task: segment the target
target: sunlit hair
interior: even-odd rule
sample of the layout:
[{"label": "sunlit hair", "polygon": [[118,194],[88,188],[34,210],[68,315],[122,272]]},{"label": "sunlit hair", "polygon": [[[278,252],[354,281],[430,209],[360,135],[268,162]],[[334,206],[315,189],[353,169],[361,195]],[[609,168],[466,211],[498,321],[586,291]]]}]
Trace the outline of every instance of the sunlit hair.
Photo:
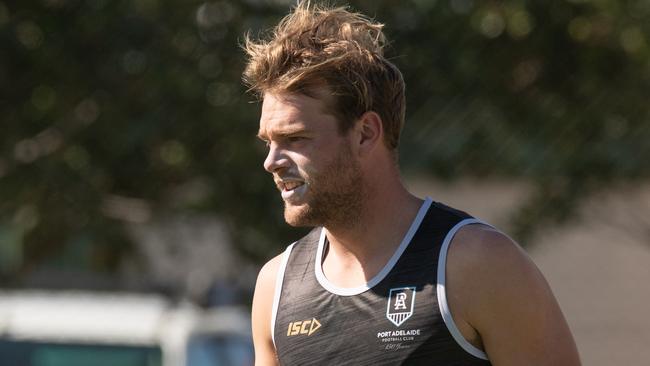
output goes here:
[{"label": "sunlit hair", "polygon": [[352,12],[345,7],[332,7],[300,1],[290,14],[285,17],[273,30],[269,40],[254,41],[247,35],[243,46],[248,56],[248,62],[243,75],[244,82],[261,97],[266,93],[301,93],[315,98],[323,88],[333,96],[329,102],[330,112],[339,120],[339,130],[343,133],[349,130],[360,116],[367,111],[375,111],[382,118],[386,145],[391,151],[397,148],[401,129],[405,119],[405,86],[400,70],[383,56],[386,40],[382,31],[383,25],[372,20],[361,14]]}]

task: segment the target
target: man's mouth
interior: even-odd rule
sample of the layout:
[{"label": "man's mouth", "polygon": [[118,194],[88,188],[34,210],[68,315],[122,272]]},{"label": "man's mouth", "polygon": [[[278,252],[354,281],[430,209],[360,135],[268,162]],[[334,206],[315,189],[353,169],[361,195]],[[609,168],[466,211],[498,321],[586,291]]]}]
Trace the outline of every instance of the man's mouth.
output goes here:
[{"label": "man's mouth", "polygon": [[292,191],[297,188],[305,184],[303,183],[305,182],[297,181],[287,181],[285,182],[281,181],[277,183],[281,191]]},{"label": "man's mouth", "polygon": [[276,184],[281,193],[282,196],[285,201],[290,201],[296,202],[300,200],[305,194],[307,190],[306,188],[307,186],[306,182],[299,180],[277,180]]}]

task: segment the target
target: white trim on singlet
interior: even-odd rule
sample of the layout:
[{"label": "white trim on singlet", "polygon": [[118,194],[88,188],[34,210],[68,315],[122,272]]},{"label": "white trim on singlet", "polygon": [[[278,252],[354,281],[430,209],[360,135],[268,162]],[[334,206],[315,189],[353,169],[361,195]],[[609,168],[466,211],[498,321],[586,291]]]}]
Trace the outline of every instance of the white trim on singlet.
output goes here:
[{"label": "white trim on singlet", "polygon": [[296,243],[295,242],[290,245],[287,248],[283,253],[276,277],[276,281],[275,288],[273,304],[272,308],[271,331],[272,340],[275,348],[275,339],[274,334],[277,312],[278,311],[284,276],[288,260],[293,247]]},{"label": "white trim on singlet", "polygon": [[481,224],[490,226],[479,220],[471,218],[463,220],[458,223],[449,231],[444,240],[439,255],[437,271],[437,285],[436,285],[439,308],[445,324],[453,337],[456,341],[465,351],[474,356],[481,359],[488,360],[487,355],[481,350],[477,348],[467,341],[455,324],[447,301],[446,288],[446,265],[448,250],[451,243],[456,233],[464,226],[472,224]]},{"label": "white trim on singlet", "polygon": [[347,288],[336,286],[329,281],[324,274],[322,267],[326,236],[326,230],[322,228],[315,261],[315,274],[318,281],[323,288],[332,293],[342,296],[351,296],[360,294],[370,289],[380,282],[392,269],[408,246],[419,227],[432,202],[431,198],[427,197],[421,206],[416,216],[398,248],[396,250],[393,255],[379,273],[366,283],[360,286],[352,288]]}]

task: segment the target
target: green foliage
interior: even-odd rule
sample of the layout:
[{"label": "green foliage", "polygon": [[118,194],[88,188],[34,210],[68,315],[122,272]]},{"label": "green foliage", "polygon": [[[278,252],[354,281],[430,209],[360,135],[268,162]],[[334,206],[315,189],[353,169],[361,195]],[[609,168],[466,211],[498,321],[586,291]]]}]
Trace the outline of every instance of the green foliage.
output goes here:
[{"label": "green foliage", "polygon": [[582,197],[617,181],[648,178],[650,167],[644,158],[650,155],[650,109],[644,101],[650,91],[650,5],[644,1],[559,1],[541,2],[523,1],[483,2],[467,0],[440,1],[386,2],[376,6],[377,17],[386,23],[394,40],[395,60],[405,75],[409,93],[409,116],[403,140],[402,165],[412,172],[430,172],[450,179],[460,176],[501,176],[523,178],[535,183],[537,190],[515,218],[517,237],[525,241],[544,221],[569,218]]},{"label": "green foliage", "polygon": [[[259,108],[239,82],[245,59],[238,46],[246,30],[255,35],[273,25],[288,10],[287,1],[120,1],[44,0],[0,3],[0,242],[12,246],[18,266],[3,259],[0,269],[9,283],[37,266],[75,265],[112,273],[130,249],[124,225],[175,212],[217,212],[229,223],[238,246],[248,256],[259,262],[299,235],[282,223],[280,199],[261,165],[265,149],[255,141]],[[352,7],[384,22],[392,45],[388,53],[406,76],[408,96],[408,120],[402,141],[401,160],[405,171],[451,179],[461,176],[504,176],[534,181],[539,189],[517,216],[520,239],[526,237],[543,218],[567,218],[581,197],[614,181],[648,178],[650,108],[646,102],[650,79],[650,6],[643,0],[503,1],[444,0],[379,1],[352,1]]]}]

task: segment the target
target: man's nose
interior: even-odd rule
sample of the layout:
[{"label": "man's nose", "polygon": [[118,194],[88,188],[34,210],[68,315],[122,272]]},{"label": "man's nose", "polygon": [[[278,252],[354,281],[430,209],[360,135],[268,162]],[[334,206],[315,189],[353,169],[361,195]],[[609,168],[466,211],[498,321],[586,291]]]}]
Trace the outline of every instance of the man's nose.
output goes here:
[{"label": "man's nose", "polygon": [[278,148],[275,144],[271,143],[269,147],[269,151],[263,165],[264,165],[264,169],[270,173],[274,173],[281,169],[288,167],[289,161],[288,159],[282,150]]}]

